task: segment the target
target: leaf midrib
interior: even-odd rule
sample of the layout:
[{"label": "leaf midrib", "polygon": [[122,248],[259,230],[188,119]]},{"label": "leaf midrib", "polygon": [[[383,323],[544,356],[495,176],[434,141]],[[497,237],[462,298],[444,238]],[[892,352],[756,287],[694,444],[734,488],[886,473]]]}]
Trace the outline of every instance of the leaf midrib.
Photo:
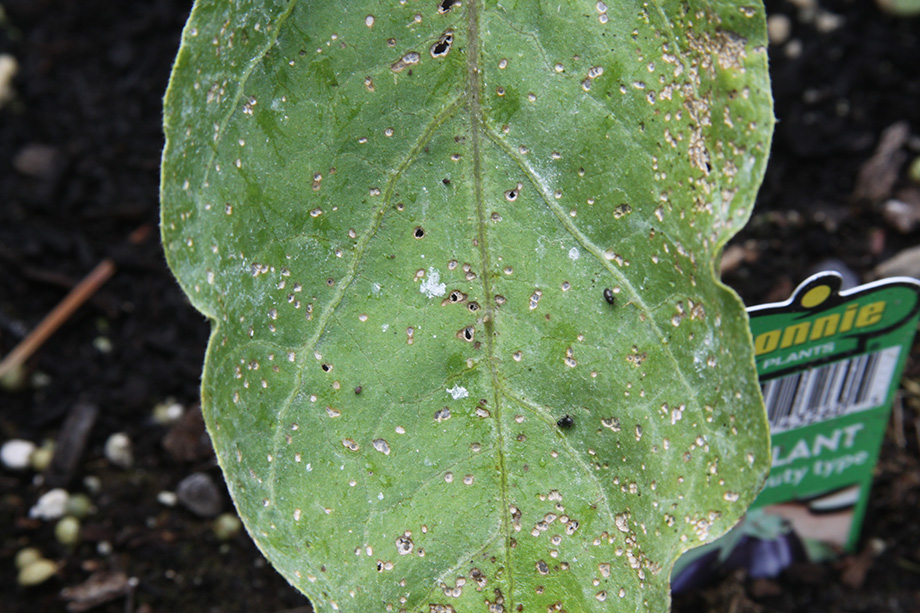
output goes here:
[{"label": "leaf midrib", "polygon": [[481,137],[485,132],[480,101],[481,90],[479,52],[479,5],[477,0],[469,0],[467,4],[468,35],[467,46],[467,93],[470,122],[474,191],[477,218],[483,300],[484,306],[483,323],[486,345],[486,352],[492,384],[492,393],[496,424],[496,449],[499,473],[500,495],[499,517],[500,531],[504,536],[505,562],[508,592],[505,596],[508,603],[507,610],[514,610],[514,575],[511,562],[511,527],[508,517],[509,501],[503,425],[502,396],[494,344],[494,299],[491,284],[491,271],[482,181]]}]

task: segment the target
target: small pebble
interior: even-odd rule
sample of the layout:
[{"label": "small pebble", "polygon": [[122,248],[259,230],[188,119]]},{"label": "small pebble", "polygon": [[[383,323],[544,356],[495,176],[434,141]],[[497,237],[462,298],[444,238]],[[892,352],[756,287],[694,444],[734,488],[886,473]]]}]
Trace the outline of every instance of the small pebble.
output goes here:
[{"label": "small pebble", "polygon": [[130,468],[133,464],[134,459],[133,454],[133,446],[130,438],[123,432],[111,434],[105,444],[104,451],[106,458],[114,465],[125,469]]},{"label": "small pebble", "polygon": [[177,505],[178,499],[176,493],[169,491],[162,491],[157,494],[157,501],[161,504],[168,507],[173,507]]},{"label": "small pebble", "polygon": [[844,25],[846,20],[843,16],[823,10],[819,10],[816,16],[815,23],[815,28],[818,32],[825,33],[831,32],[838,29]]},{"label": "small pebble", "polygon": [[907,173],[908,177],[912,182],[920,184],[920,155],[912,160],[908,167]]},{"label": "small pebble", "polygon": [[0,376],[0,389],[12,392],[18,391],[24,389],[27,383],[27,377],[25,368],[20,364],[16,364],[8,371],[4,375]]},{"label": "small pebble", "polygon": [[920,206],[915,205],[898,199],[893,198],[887,200],[882,207],[882,212],[886,222],[900,233],[907,234],[911,232],[920,221]]},{"label": "small pebble", "polygon": [[70,516],[64,516],[55,526],[55,536],[59,543],[66,546],[71,547],[77,544],[80,539],[80,530],[81,526],[80,522],[77,518]]},{"label": "small pebble", "polygon": [[29,564],[37,560],[42,558],[41,552],[38,548],[32,547],[27,547],[18,551],[15,556],[14,561],[15,567],[20,570]]},{"label": "small pebble", "polygon": [[60,488],[56,488],[49,491],[40,497],[35,505],[30,509],[29,516],[34,519],[53,520],[61,518],[65,513],[69,497],[69,493],[65,490]]},{"label": "small pebble", "polygon": [[12,82],[19,69],[18,63],[14,56],[8,53],[0,54],[0,107],[13,98],[13,89]]},{"label": "small pebble", "polygon": [[57,565],[53,562],[44,558],[40,558],[23,567],[19,572],[17,580],[20,586],[26,587],[40,585],[55,575],[57,571]]},{"label": "small pebble", "polygon": [[877,556],[885,552],[889,545],[882,539],[877,537],[869,540],[868,547],[872,552],[876,556]]},{"label": "small pebble", "polygon": [[767,21],[768,37],[771,45],[781,45],[788,41],[791,31],[791,21],[788,16],[781,14],[775,14],[768,17]]},{"label": "small pebble", "polygon": [[202,517],[215,517],[220,513],[222,505],[220,490],[208,474],[199,472],[191,474],[180,482],[177,487],[176,494],[180,503],[192,512]]},{"label": "small pebble", "polygon": [[230,513],[221,513],[214,521],[212,529],[216,537],[221,541],[227,541],[239,534],[242,528],[242,523],[236,514]]},{"label": "small pebble", "polygon": [[184,407],[180,404],[174,401],[169,400],[158,404],[154,407],[152,414],[153,421],[163,425],[168,425],[177,421],[184,413]]},{"label": "small pebble", "polygon": [[790,59],[796,59],[801,56],[803,49],[803,45],[801,41],[797,39],[792,39],[785,45],[783,50],[785,55]]},{"label": "small pebble", "polygon": [[916,246],[904,250],[898,253],[891,258],[879,264],[873,271],[873,278],[877,279],[896,276],[903,276],[916,278],[920,278],[920,246]]},{"label": "small pebble", "polygon": [[54,455],[55,446],[54,441],[47,440],[31,454],[30,462],[32,469],[38,472],[44,472],[50,465]]},{"label": "small pebble", "polygon": [[47,387],[51,384],[52,380],[51,376],[49,374],[39,371],[35,371],[32,375],[30,379],[30,383],[33,388],[38,389]]},{"label": "small pebble", "polygon": [[29,467],[31,457],[37,446],[31,441],[19,439],[13,439],[4,443],[0,451],[0,459],[5,467],[11,470],[23,470]]},{"label": "small pebble", "polygon": [[723,276],[738,269],[745,259],[745,250],[741,245],[733,244],[726,247],[723,252],[720,263],[720,271]]},{"label": "small pebble", "polygon": [[66,514],[79,519],[85,518],[89,513],[92,508],[92,503],[87,495],[80,493],[70,496],[66,506]]},{"label": "small pebble", "polygon": [[83,484],[87,491],[92,494],[97,494],[101,491],[102,485],[101,479],[94,475],[88,475],[83,480]]},{"label": "small pebble", "polygon": [[108,337],[104,336],[97,336],[93,341],[93,346],[101,353],[106,354],[110,353],[113,349],[113,343]]},{"label": "small pebble", "polygon": [[58,150],[52,146],[35,143],[31,143],[22,147],[13,157],[13,166],[16,170],[24,175],[36,178],[49,178],[53,173],[59,157]]}]

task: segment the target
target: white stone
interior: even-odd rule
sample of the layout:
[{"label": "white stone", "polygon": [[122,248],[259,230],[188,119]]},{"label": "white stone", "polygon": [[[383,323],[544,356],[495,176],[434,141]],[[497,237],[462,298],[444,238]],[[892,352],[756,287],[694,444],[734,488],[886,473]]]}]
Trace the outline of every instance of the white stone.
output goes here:
[{"label": "white stone", "polygon": [[26,587],[38,585],[45,582],[56,574],[57,570],[57,566],[53,561],[42,558],[31,563],[20,570],[17,580],[20,586]]},{"label": "white stone", "polygon": [[18,63],[14,56],[5,53],[0,55],[0,107],[13,98],[13,79],[19,69]]},{"label": "white stone", "polygon": [[168,425],[177,421],[184,415],[184,407],[180,404],[174,401],[166,401],[155,406],[153,410],[153,419],[158,423]]},{"label": "white stone", "polygon": [[30,458],[36,447],[34,443],[30,441],[19,439],[13,439],[4,443],[0,451],[0,459],[5,467],[12,470],[23,470],[29,467],[30,463]]},{"label": "white stone", "polygon": [[115,465],[122,468],[130,468],[133,464],[133,448],[132,443],[127,434],[121,432],[110,435],[105,444],[104,451],[106,458]]},{"label": "white stone", "polygon": [[175,492],[169,491],[162,491],[157,494],[157,501],[161,504],[168,507],[175,507],[178,501],[178,498]]},{"label": "white stone", "polygon": [[768,37],[771,45],[783,45],[789,40],[792,29],[792,23],[789,17],[783,14],[775,14],[768,17],[767,21]]},{"label": "white stone", "polygon": [[56,488],[49,491],[40,497],[34,506],[30,509],[29,516],[36,519],[51,520],[59,519],[65,514],[69,497],[69,493],[65,490],[60,488]]}]

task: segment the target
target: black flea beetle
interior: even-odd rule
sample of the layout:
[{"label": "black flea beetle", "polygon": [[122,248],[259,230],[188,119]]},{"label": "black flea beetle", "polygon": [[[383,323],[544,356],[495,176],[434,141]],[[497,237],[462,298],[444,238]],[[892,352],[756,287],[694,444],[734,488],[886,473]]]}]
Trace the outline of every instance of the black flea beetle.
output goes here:
[{"label": "black flea beetle", "polygon": [[611,305],[615,305],[615,297],[613,291],[609,288],[605,288],[603,291],[603,296],[606,302]]},{"label": "black flea beetle", "polygon": [[569,415],[565,415],[557,421],[557,425],[559,428],[566,429],[573,427],[575,423],[573,418]]}]

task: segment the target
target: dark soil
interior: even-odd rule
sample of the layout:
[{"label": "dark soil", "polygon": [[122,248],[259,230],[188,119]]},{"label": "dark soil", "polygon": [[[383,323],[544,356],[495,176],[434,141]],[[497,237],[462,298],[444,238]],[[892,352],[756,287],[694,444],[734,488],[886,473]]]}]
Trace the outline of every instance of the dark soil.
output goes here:
[{"label": "dark soil", "polygon": [[[23,389],[0,391],[0,439],[65,439],[64,421],[76,406],[94,405],[99,411],[72,475],[55,476],[72,492],[88,492],[95,509],[83,522],[82,542],[70,550],[55,541],[53,523],[28,518],[30,508],[49,485],[31,472],[0,471],[0,611],[65,611],[60,589],[84,582],[95,570],[122,571],[139,580],[133,593],[99,606],[97,611],[309,611],[309,604],[265,563],[244,533],[222,543],[212,533],[212,520],[158,502],[157,493],[173,490],[189,474],[203,470],[220,483],[220,473],[202,447],[194,419],[172,427],[153,420],[153,407],[171,398],[194,411],[208,324],[186,301],[164,263],[157,232],[161,101],[190,1],[5,0],[6,22],[0,25],[0,53],[10,53],[19,61],[15,98],[0,110],[0,353],[7,353],[98,262],[108,257],[117,265],[117,274],[29,360]],[[725,275],[749,305],[786,298],[795,284],[833,260],[864,282],[878,263],[918,242],[919,232],[899,233],[881,211],[885,201],[909,186],[905,163],[920,154],[920,20],[887,16],[866,0],[821,4],[843,19],[841,27],[822,33],[819,19],[799,19],[799,2],[769,1],[768,10],[792,17],[792,44],[771,47],[778,125],[768,173],[751,225],[733,242],[742,261]],[[859,553],[823,565],[800,565],[777,579],[753,581],[740,575],[676,599],[676,611],[793,612],[920,611],[920,528],[914,518],[920,499],[918,452],[920,405],[909,392],[885,442]],[[854,198],[859,169],[871,156],[885,127],[906,120],[911,136],[894,166],[896,181],[872,197]],[[61,565],[57,577],[35,588],[17,588],[12,556],[30,544]],[[104,442],[115,432],[126,432],[134,444],[134,466],[129,471],[115,467],[104,457]],[[905,379],[920,381],[920,354],[915,346]],[[223,490],[218,499],[224,510],[233,509]]]}]

